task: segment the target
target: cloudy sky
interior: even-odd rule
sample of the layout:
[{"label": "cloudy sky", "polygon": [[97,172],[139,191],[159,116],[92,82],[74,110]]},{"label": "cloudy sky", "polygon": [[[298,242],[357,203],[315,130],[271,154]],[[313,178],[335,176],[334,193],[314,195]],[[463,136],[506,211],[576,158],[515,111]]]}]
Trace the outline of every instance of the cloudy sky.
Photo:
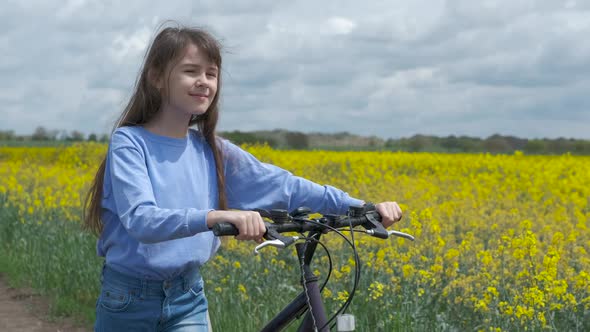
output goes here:
[{"label": "cloudy sky", "polygon": [[63,1],[3,0],[0,13],[0,130],[13,130],[19,134],[30,134],[40,125],[50,129],[77,130],[87,133],[108,133],[129,97],[147,46],[160,24],[167,19],[208,28],[224,45],[222,108],[219,130],[269,130],[279,128],[308,132],[348,132],[389,138],[408,137],[414,134],[488,136],[495,133],[531,138],[554,137],[590,138],[590,0],[386,0],[346,1],[340,0],[280,1],[213,0],[121,1],[75,0]]}]

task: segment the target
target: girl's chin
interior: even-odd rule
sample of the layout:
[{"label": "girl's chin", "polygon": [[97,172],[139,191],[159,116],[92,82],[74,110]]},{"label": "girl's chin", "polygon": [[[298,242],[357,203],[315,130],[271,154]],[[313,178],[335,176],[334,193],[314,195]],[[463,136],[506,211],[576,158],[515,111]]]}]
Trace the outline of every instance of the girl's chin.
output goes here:
[{"label": "girl's chin", "polygon": [[190,113],[191,117],[195,117],[204,115],[207,112],[205,111],[206,112],[200,111],[195,111]]}]

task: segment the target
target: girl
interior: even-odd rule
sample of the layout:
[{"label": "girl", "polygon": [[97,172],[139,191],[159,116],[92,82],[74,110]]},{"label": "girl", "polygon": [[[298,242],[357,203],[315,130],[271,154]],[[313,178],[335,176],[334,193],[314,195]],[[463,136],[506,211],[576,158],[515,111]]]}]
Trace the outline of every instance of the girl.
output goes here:
[{"label": "girl", "polygon": [[[204,30],[184,27],[168,27],[159,32],[149,48],[133,94],[113,132],[107,154],[101,164],[87,197],[86,226],[98,234],[97,254],[106,257],[101,279],[101,291],[97,301],[95,331],[208,331],[207,302],[199,269],[216,252],[220,243],[210,230],[217,222],[230,222],[240,230],[237,239],[260,241],[266,230],[260,214],[249,210],[257,208],[280,208],[290,210],[300,206],[307,206],[320,213],[344,214],[350,206],[357,206],[365,203],[331,186],[321,186],[274,166],[262,163],[232,143],[216,137],[215,130],[218,118],[222,62],[219,42]],[[397,202],[384,202],[376,205],[386,228],[403,216]]]}]

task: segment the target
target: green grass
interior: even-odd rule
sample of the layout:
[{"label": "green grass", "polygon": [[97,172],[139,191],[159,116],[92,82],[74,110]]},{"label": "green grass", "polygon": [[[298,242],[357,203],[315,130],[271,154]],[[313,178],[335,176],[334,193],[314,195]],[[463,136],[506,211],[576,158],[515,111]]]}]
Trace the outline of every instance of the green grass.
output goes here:
[{"label": "green grass", "polygon": [[99,290],[99,275],[102,264],[100,259],[96,256],[94,245],[95,241],[92,236],[81,231],[79,225],[64,221],[53,222],[49,225],[33,222],[23,224],[17,221],[15,208],[8,207],[0,210],[0,242],[1,272],[6,275],[11,285],[18,287],[31,287],[50,300],[50,315],[57,317],[72,317],[77,321],[90,326],[94,320],[95,301]]}]

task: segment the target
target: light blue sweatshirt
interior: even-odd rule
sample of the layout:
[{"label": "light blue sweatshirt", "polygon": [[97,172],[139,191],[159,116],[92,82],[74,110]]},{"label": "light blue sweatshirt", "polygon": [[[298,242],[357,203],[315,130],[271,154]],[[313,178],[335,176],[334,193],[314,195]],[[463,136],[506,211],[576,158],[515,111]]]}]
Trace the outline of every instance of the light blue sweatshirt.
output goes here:
[{"label": "light blue sweatshirt", "polygon": [[[106,256],[106,263],[115,270],[135,277],[162,280],[175,277],[187,269],[203,265],[216,252],[220,243],[206,225],[207,212],[218,208],[218,191],[214,158],[210,147],[198,131],[190,129],[186,138],[179,139],[154,134],[140,126],[120,127],[112,135],[107,157],[102,200],[104,229],[97,243],[98,256]],[[340,214],[345,213],[349,206],[363,205],[362,201],[350,197],[347,193],[330,186],[322,186],[292,174],[278,167],[258,161],[255,157],[226,140],[220,139],[224,160],[227,199],[229,208],[243,210],[280,208],[290,211],[301,206],[310,207],[314,212]]]}]

